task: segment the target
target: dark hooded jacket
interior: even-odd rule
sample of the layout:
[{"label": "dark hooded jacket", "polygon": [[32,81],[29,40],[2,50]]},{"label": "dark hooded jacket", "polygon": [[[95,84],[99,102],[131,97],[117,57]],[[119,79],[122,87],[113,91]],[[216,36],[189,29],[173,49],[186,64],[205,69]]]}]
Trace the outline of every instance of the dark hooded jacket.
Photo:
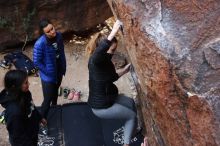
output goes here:
[{"label": "dark hooded jacket", "polygon": [[38,136],[39,124],[41,117],[39,113],[33,103],[31,94],[29,91],[21,94],[20,97],[24,97],[22,98],[25,99],[22,103],[24,105],[23,107],[22,105],[23,109],[21,107],[21,103],[17,101],[14,99],[13,95],[10,95],[6,90],[2,90],[0,94],[0,103],[5,109],[5,117],[6,125],[9,135],[9,140],[12,146],[37,146],[37,140]]}]

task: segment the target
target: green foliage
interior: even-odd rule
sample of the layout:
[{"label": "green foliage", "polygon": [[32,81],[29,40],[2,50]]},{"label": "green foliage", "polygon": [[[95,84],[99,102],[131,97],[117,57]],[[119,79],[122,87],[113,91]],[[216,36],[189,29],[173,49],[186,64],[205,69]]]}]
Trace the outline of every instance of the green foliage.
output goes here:
[{"label": "green foliage", "polygon": [[32,36],[32,33],[31,35],[29,30],[31,27],[31,21],[33,18],[33,17],[36,13],[36,9],[33,9],[32,11],[28,13],[26,17],[23,18],[23,26],[24,30],[28,36],[29,40]]},{"label": "green foliage", "polygon": [[8,28],[10,24],[8,20],[5,18],[0,16],[0,28]]},{"label": "green foliage", "polygon": [[24,14],[22,14],[22,13],[16,5],[14,8],[14,14],[13,16],[9,18],[2,16],[0,16],[0,29],[6,29],[10,31],[10,33],[13,33],[16,37],[17,31],[15,30],[21,27],[17,26],[18,24],[22,23],[22,31],[24,31],[28,37],[30,39],[31,39],[33,34],[31,33],[34,31],[31,31],[32,27],[32,22],[33,18],[36,13],[36,9],[34,8],[30,10],[29,11],[28,13]]},{"label": "green foliage", "polygon": [[27,16],[23,18],[23,27],[26,32],[27,32],[30,26],[31,21],[36,12],[36,11],[34,8],[33,11],[27,14]]}]

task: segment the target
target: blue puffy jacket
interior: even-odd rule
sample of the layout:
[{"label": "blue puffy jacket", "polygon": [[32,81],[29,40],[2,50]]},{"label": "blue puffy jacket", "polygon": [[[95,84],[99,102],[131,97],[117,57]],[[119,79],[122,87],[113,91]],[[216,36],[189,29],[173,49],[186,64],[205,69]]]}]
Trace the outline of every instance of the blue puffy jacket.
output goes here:
[{"label": "blue puffy jacket", "polygon": [[60,57],[58,62],[57,63],[56,55],[56,51],[53,47],[51,43],[49,43],[45,35],[42,35],[36,42],[34,46],[33,57],[34,65],[38,68],[40,72],[40,76],[43,81],[56,83],[59,75],[61,78],[66,72],[66,60],[64,50],[64,46],[62,37],[61,33],[59,33],[57,32],[56,36],[56,40],[59,50]]}]

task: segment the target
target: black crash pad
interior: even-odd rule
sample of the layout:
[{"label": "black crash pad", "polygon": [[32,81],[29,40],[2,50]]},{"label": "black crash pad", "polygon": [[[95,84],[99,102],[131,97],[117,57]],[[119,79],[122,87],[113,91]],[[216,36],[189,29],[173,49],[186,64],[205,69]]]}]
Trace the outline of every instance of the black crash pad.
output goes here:
[{"label": "black crash pad", "polygon": [[[121,146],[123,142],[123,121],[119,120],[102,120],[96,117],[93,113],[89,106],[85,103],[70,103],[72,104],[67,104],[60,106],[55,106],[50,109],[48,116],[48,125],[49,133],[47,137],[44,136],[40,136],[39,141],[39,146],[58,146],[62,145],[69,146]],[[133,138],[131,142],[131,146],[140,146],[143,140],[144,136],[140,134]]]}]

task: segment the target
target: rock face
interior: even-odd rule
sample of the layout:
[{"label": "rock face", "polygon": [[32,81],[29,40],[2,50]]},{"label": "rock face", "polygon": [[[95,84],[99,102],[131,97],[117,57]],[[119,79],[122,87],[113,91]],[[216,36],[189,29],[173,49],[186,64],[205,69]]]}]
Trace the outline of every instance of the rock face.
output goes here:
[{"label": "rock face", "polygon": [[109,7],[107,2],[102,0],[42,0],[0,0],[0,36],[1,34],[0,45],[1,47],[9,45],[12,45],[16,43],[25,41],[26,35],[28,35],[28,39],[32,40],[38,37],[38,29],[39,19],[46,18],[50,19],[57,29],[62,32],[72,31],[79,32],[85,31],[97,25],[98,24],[103,22],[112,15],[112,13]]},{"label": "rock face", "polygon": [[115,16],[122,20],[124,24],[124,41],[128,52],[138,77],[138,81],[142,91],[140,99],[148,138],[150,146],[215,146],[220,145],[220,50],[220,0],[183,0],[179,1],[171,0],[108,0]]}]

